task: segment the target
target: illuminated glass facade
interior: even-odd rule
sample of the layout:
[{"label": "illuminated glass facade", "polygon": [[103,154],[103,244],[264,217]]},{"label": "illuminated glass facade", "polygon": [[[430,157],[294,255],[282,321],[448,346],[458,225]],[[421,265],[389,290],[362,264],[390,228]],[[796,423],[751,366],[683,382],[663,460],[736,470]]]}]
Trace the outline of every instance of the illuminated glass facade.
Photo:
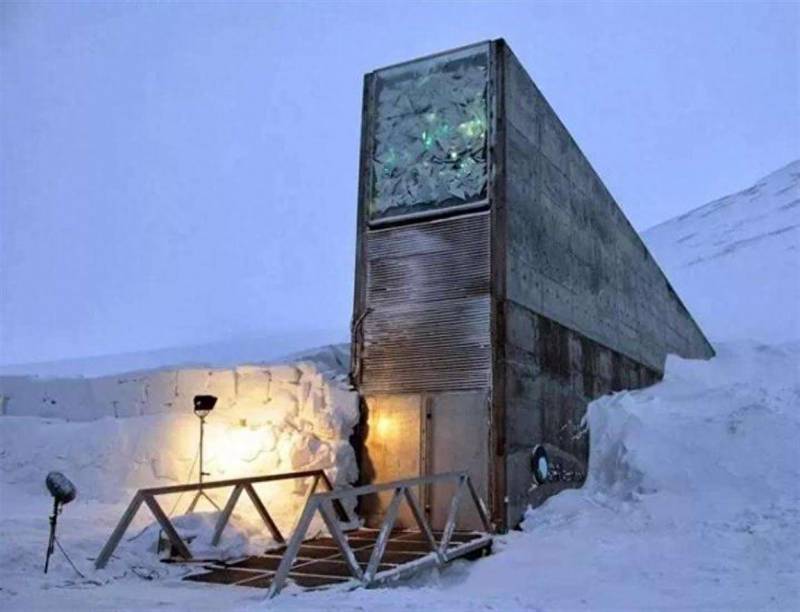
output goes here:
[{"label": "illuminated glass facade", "polygon": [[488,118],[487,92],[488,74],[488,45],[482,45],[387,69],[378,72],[373,102],[373,136],[370,167],[371,193],[369,200],[369,219],[376,220],[457,206],[486,199],[487,185],[487,140]]}]

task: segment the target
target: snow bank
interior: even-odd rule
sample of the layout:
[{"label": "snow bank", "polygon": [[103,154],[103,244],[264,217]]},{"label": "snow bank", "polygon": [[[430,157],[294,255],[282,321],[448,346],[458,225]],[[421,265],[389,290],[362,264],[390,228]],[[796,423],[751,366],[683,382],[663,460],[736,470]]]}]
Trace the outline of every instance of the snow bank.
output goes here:
[{"label": "snow bank", "polygon": [[592,433],[591,468],[585,488],[588,495],[602,495],[621,503],[644,499],[653,494],[692,497],[705,506],[719,500],[734,507],[745,505],[760,497],[780,498],[800,491],[800,463],[786,459],[800,458],[797,442],[800,438],[800,344],[769,346],[752,343],[740,343],[732,345],[721,345],[718,357],[710,362],[693,362],[670,357],[664,382],[654,388],[602,398],[589,406],[588,421]]},{"label": "snow bank", "polygon": [[[694,609],[787,609],[798,603],[800,545],[796,537],[800,504],[800,343],[777,346],[742,343],[718,345],[718,357],[706,363],[669,358],[664,382],[651,388],[604,397],[590,405],[587,416],[592,437],[589,477],[583,489],[562,493],[526,517],[527,544],[542,551],[536,560],[546,568],[552,564],[569,571],[577,581],[592,581],[592,588],[581,589],[581,598],[561,592],[557,597],[538,599],[540,604],[559,602],[559,607],[690,607]],[[552,593],[558,589],[543,583],[563,580],[551,566],[534,585]]]},{"label": "snow bank", "polygon": [[[220,398],[216,408],[207,419],[204,469],[215,479],[323,468],[337,486],[352,483],[357,477],[355,454],[348,440],[358,419],[358,396],[349,390],[340,366],[342,356],[323,350],[300,361],[268,366],[241,366],[234,369],[195,369],[161,370],[102,378],[47,379],[32,377],[8,377],[0,379],[5,415],[0,420],[0,482],[5,496],[13,494],[42,495],[45,474],[51,470],[62,470],[78,487],[80,500],[116,504],[129,500],[133,489],[196,481],[198,472],[197,453],[199,422],[192,412],[192,397],[207,392]],[[307,483],[289,481],[262,486],[278,523],[289,529],[300,511]],[[166,498],[165,507],[183,511],[191,496],[179,500]],[[258,518],[248,501],[238,506],[245,521]],[[221,504],[229,491],[220,490],[210,492]]]}]

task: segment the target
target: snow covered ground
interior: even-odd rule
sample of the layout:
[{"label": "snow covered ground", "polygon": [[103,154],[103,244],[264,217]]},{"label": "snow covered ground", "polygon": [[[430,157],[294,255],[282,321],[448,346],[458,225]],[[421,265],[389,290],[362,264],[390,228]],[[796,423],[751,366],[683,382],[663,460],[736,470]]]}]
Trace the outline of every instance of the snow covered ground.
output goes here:
[{"label": "snow covered ground", "polygon": [[[669,358],[664,382],[647,389],[605,397],[591,404],[587,415],[592,436],[589,479],[582,489],[565,491],[528,514],[522,530],[498,538],[495,555],[476,563],[459,562],[442,572],[430,572],[396,588],[308,593],[285,592],[268,605],[263,591],[180,582],[186,568],[158,563],[152,549],[156,533],[143,511],[128,540],[105,571],[94,572],[91,563],[123,509],[125,501],[80,498],[65,508],[60,527],[61,541],[86,578],[80,579],[58,553],[47,578],[41,575],[50,499],[31,482],[0,482],[0,608],[10,610],[57,609],[214,609],[274,607],[292,609],[638,610],[643,609],[792,610],[800,608],[800,386],[800,315],[798,311],[800,162],[795,162],[741,193],[721,199],[644,234],[675,287],[710,335],[719,355],[708,363]],[[42,438],[28,433],[23,418],[0,417],[0,473],[9,474],[18,468],[19,454],[6,452],[10,439],[30,439],[30,455],[59,453],[56,438],[46,440],[49,449],[32,448]],[[222,541],[229,555],[260,548],[266,543],[245,516],[238,518]],[[182,528],[207,538],[211,514],[182,518]]]},{"label": "snow covered ground", "polygon": [[[429,573],[408,584],[389,589],[282,594],[274,605],[291,609],[463,609],[467,610],[662,609],[716,609],[721,610],[794,609],[798,602],[800,547],[796,532],[800,523],[800,467],[797,442],[800,437],[800,386],[797,381],[800,344],[772,345],[738,343],[719,345],[719,356],[707,364],[671,359],[664,383],[648,389],[617,394],[594,403],[588,412],[593,438],[589,480],[583,489],[563,492],[527,517],[523,530],[499,538],[496,554],[477,563],[461,562],[441,573]],[[179,582],[186,568],[158,563],[153,550],[156,534],[145,511],[131,531],[134,541],[125,541],[107,570],[94,572],[90,565],[124,506],[79,499],[65,509],[60,526],[61,541],[88,579],[79,579],[59,555],[47,577],[40,575],[50,498],[4,486],[0,535],[0,607],[11,610],[43,609],[57,603],[61,609],[178,607],[188,609],[250,608],[265,605],[262,591]],[[222,546],[230,555],[257,550],[267,544],[255,526],[237,522],[226,534]],[[205,513],[183,528],[207,536],[213,516]]]}]

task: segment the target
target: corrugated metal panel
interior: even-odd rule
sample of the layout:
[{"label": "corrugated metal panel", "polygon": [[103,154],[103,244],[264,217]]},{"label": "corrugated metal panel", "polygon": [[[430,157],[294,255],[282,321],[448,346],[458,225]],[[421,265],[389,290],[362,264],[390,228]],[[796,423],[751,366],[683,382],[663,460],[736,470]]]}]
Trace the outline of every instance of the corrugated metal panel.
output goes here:
[{"label": "corrugated metal panel", "polygon": [[361,373],[361,392],[398,392],[482,388],[490,386],[490,246],[488,213],[484,212],[430,222],[366,232],[366,308],[371,309],[363,321],[363,339]]}]

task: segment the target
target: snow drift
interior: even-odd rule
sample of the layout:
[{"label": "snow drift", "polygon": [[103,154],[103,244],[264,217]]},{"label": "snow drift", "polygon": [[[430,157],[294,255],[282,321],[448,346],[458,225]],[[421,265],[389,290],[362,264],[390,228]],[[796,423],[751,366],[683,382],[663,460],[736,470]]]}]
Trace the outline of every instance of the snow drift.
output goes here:
[{"label": "snow drift", "polygon": [[[336,485],[347,485],[357,478],[355,454],[348,440],[359,417],[357,396],[348,387],[340,364],[348,361],[339,349],[333,348],[306,355],[303,361],[225,369],[170,369],[99,378],[0,377],[0,391],[6,400],[1,426],[0,485],[5,500],[19,493],[35,496],[44,494],[43,479],[49,470],[63,470],[78,486],[81,500],[115,504],[128,501],[134,489],[196,481],[198,468],[198,421],[191,409],[194,394],[211,393],[220,399],[206,423],[204,469],[211,474],[210,480],[323,468]],[[290,529],[303,504],[306,483],[297,480],[263,485],[268,494],[270,512],[284,529]],[[242,519],[258,525],[256,509],[244,502],[238,509]],[[187,507],[190,498],[166,500],[179,514]],[[229,490],[221,489],[209,492],[221,506]]]}]

